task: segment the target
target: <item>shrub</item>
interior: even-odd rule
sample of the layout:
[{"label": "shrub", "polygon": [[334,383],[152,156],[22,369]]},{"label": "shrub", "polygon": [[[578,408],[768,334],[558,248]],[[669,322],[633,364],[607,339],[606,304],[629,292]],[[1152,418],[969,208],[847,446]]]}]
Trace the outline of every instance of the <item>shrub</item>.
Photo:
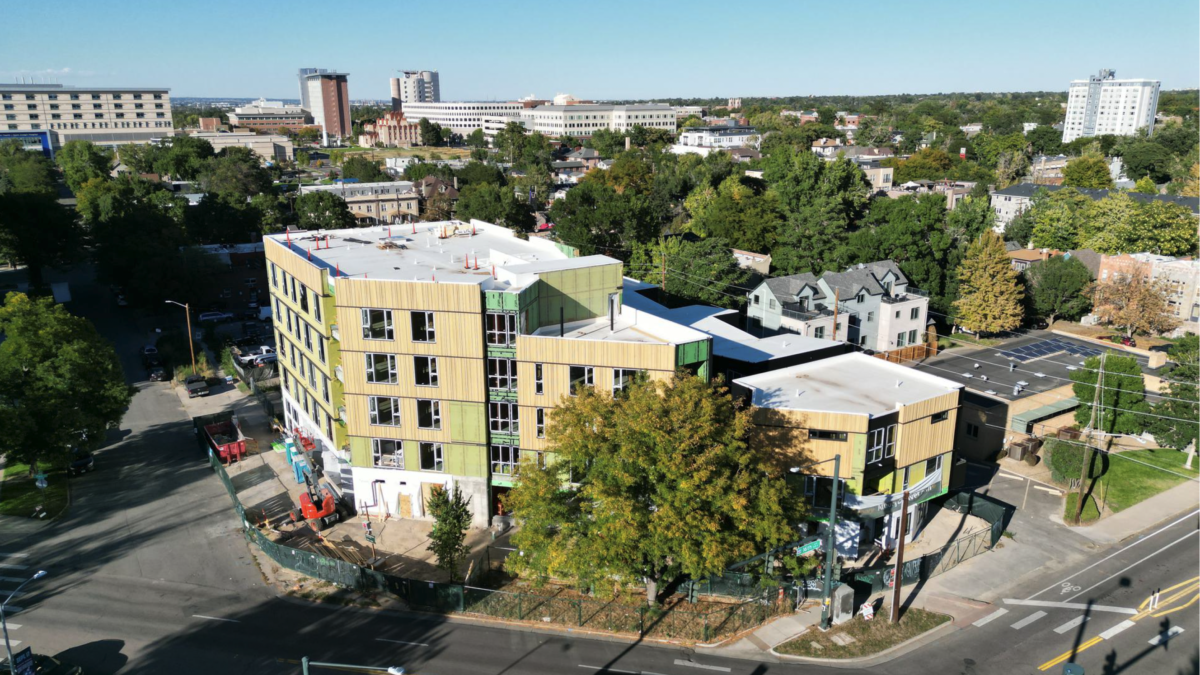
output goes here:
[{"label": "shrub", "polygon": [[1045,449],[1053,480],[1060,483],[1067,483],[1072,480],[1078,479],[1081,475],[1085,450],[1083,446],[1051,439],[1046,445]]}]

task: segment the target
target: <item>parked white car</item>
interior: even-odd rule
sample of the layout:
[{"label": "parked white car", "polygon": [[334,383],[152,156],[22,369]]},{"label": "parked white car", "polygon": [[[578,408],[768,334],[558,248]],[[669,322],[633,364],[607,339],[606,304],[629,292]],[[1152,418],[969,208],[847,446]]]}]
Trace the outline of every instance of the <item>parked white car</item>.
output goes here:
[{"label": "parked white car", "polygon": [[216,322],[228,320],[234,318],[232,314],[225,312],[214,311],[210,312],[205,312],[199,315],[198,320],[201,322]]}]

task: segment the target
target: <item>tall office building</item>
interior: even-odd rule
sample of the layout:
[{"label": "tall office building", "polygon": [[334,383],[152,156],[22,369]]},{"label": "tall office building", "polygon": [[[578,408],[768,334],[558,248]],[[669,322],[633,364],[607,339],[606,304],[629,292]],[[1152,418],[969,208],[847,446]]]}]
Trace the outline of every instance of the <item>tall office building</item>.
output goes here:
[{"label": "tall office building", "polygon": [[298,77],[300,88],[300,105],[303,110],[311,110],[307,84],[307,79],[309,75],[325,73],[330,71],[326,69],[312,68],[301,68],[298,72]]},{"label": "tall office building", "polygon": [[1145,79],[1131,79],[1119,80],[1115,78],[1115,70],[1103,69],[1087,80],[1075,80],[1070,83],[1063,137],[1064,144],[1081,137],[1107,135],[1133,135],[1142,127],[1152,133],[1160,86],[1160,81]]},{"label": "tall office building", "polygon": [[401,71],[401,76],[390,80],[392,111],[401,111],[403,104],[425,102],[440,102],[440,87],[438,71]]},{"label": "tall office building", "polygon": [[0,138],[14,138],[31,143],[40,142],[48,153],[70,140],[86,140],[98,145],[113,146],[129,143],[144,143],[156,138],[174,135],[169,89],[160,87],[76,87],[59,84],[15,84],[0,84]]},{"label": "tall office building", "polygon": [[323,132],[323,144],[327,146],[330,137],[341,139],[351,136],[351,124],[350,101],[348,94],[348,73],[324,72],[307,74],[304,89],[307,96],[307,103],[315,125],[320,126]]}]

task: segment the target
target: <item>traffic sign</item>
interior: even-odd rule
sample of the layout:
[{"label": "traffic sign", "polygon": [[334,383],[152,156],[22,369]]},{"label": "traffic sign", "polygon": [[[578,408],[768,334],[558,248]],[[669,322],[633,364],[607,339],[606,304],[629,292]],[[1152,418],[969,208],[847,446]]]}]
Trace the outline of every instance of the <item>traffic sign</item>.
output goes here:
[{"label": "traffic sign", "polygon": [[35,665],[31,647],[27,647],[13,657],[13,672],[17,675],[34,675],[35,671]]},{"label": "traffic sign", "polygon": [[375,544],[376,540],[375,536],[371,534],[366,534],[365,537],[368,543]]},{"label": "traffic sign", "polygon": [[795,548],[795,555],[799,556],[821,549],[821,540],[817,537],[813,537],[810,541],[806,541]]}]

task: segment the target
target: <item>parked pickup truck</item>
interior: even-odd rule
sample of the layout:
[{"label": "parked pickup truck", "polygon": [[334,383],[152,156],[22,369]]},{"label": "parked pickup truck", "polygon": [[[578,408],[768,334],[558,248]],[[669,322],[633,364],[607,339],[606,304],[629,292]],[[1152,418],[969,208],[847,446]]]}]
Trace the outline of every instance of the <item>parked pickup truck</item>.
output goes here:
[{"label": "parked pickup truck", "polygon": [[205,377],[197,374],[188,377],[185,381],[185,386],[187,390],[189,398],[204,396],[209,395],[209,389]]},{"label": "parked pickup truck", "polygon": [[241,365],[246,366],[253,364],[261,356],[268,354],[274,354],[275,350],[271,346],[263,345],[248,347],[244,349],[238,349],[235,357]]}]

